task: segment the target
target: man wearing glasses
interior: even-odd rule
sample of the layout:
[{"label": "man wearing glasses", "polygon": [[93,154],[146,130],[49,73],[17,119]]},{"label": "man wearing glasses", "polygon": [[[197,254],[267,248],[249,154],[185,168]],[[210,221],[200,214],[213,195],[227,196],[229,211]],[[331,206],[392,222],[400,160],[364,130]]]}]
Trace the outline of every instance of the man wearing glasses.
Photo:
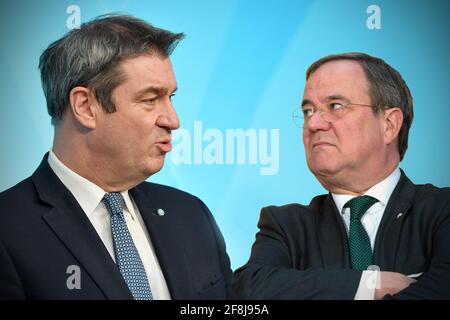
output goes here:
[{"label": "man wearing glasses", "polygon": [[362,53],[347,53],[324,57],[311,65],[306,74],[306,83],[301,109],[294,114],[294,120],[300,120],[303,128],[303,139],[308,167],[329,193],[315,197],[309,205],[292,204],[279,207],[273,206],[263,208],[258,225],[259,229],[248,263],[236,271],[233,287],[242,298],[265,299],[450,299],[450,189],[412,183],[399,167],[408,146],[408,132],[413,119],[413,104],[409,89],[399,73],[382,60]]}]

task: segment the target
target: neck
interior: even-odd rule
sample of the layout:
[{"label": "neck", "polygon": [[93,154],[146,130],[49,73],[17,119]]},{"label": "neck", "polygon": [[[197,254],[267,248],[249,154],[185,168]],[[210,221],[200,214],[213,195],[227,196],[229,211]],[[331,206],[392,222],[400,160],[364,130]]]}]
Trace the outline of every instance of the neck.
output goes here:
[{"label": "neck", "polygon": [[399,161],[392,161],[382,167],[372,171],[366,170],[362,172],[347,173],[339,175],[316,175],[316,177],[325,189],[332,193],[339,194],[355,195],[358,196],[363,194],[372,187],[386,178],[397,168]]},{"label": "neck", "polygon": [[118,192],[130,189],[143,181],[129,176],[123,179],[118,175],[117,171],[111,165],[111,161],[106,161],[103,157],[95,155],[91,152],[86,141],[86,137],[82,135],[76,135],[68,133],[59,129],[55,136],[53,146],[53,151],[59,160],[70,169],[79,175],[95,184],[101,188],[106,192]]}]

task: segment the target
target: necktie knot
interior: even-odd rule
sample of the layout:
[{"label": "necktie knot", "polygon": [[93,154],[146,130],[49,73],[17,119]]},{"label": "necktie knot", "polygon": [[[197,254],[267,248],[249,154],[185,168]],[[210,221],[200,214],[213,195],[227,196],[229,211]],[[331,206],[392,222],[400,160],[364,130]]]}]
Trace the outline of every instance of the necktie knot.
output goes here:
[{"label": "necktie knot", "polygon": [[376,198],[369,196],[365,195],[363,196],[359,196],[352,199],[347,202],[344,207],[349,207],[350,209],[350,219],[353,220],[361,220],[361,218],[366,212],[370,207],[378,201]]},{"label": "necktie knot", "polygon": [[106,193],[104,197],[104,201],[108,210],[111,215],[120,214],[123,212],[123,203],[124,201],[121,193],[119,192],[113,192],[109,193]]}]

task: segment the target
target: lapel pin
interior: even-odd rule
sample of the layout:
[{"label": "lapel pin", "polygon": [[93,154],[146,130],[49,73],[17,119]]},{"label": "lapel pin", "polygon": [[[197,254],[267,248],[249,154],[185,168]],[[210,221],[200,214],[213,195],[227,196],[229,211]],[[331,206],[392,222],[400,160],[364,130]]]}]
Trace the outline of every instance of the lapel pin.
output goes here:
[{"label": "lapel pin", "polygon": [[397,214],[396,219],[398,219],[402,217],[403,215],[403,213],[398,213],[398,216]]},{"label": "lapel pin", "polygon": [[165,215],[165,211],[163,209],[159,208],[158,210],[157,208],[157,212],[158,216],[164,216]]}]

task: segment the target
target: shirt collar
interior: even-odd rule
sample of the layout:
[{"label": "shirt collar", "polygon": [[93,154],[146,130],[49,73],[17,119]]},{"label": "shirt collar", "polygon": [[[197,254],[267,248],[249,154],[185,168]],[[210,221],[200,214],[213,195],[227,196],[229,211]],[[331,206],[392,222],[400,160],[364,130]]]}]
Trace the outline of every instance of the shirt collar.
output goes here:
[{"label": "shirt collar", "polygon": [[[101,188],[92,182],[81,176],[69,168],[60,161],[52,150],[49,150],[48,162],[51,168],[66,187],[70,191],[85,213],[89,218],[93,213],[94,211],[102,200],[106,192]],[[121,192],[124,199],[124,209],[127,209],[130,213],[134,220],[134,212],[132,203],[127,189]]]},{"label": "shirt collar", "polygon": [[[386,206],[391,195],[400,178],[401,174],[399,167],[397,167],[390,175],[383,180],[378,183],[365,192],[364,195],[368,195],[373,197],[377,199],[381,205]],[[344,213],[343,209],[345,204],[350,200],[355,197],[357,197],[353,195],[339,194],[332,193],[332,196],[337,208],[342,215]]]},{"label": "shirt collar", "polygon": [[128,190],[126,190],[121,192],[122,195],[124,200],[124,209],[128,211],[134,221],[136,218],[136,214],[134,210],[133,202],[132,201]]}]

